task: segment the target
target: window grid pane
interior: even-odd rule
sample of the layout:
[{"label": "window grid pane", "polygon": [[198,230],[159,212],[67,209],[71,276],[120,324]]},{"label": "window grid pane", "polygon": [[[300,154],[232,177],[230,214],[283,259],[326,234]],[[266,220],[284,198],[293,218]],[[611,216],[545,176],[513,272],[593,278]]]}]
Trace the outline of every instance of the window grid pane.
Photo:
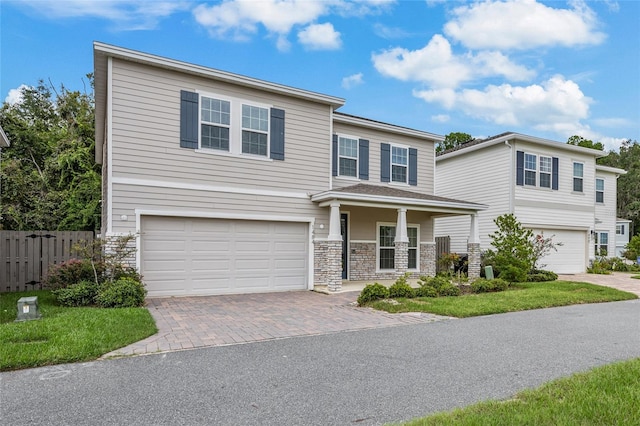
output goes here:
[{"label": "window grid pane", "polygon": [[266,156],[267,154],[267,135],[265,134],[242,130],[242,152],[245,153]]},{"label": "window grid pane", "polygon": [[417,249],[415,249],[409,248],[408,253],[408,269],[418,269],[417,264]]},{"label": "window grid pane", "polygon": [[340,137],[339,140],[339,155],[353,158],[357,158],[358,154],[358,141],[354,139],[344,138]]},{"label": "window grid pane", "polygon": [[583,171],[584,165],[581,163],[573,163],[573,176],[577,178],[577,177],[582,178],[583,176]]},{"label": "window grid pane", "polygon": [[525,154],[525,169],[532,170],[536,170],[536,156],[531,154]]},{"label": "window grid pane", "polygon": [[599,191],[604,191],[604,180],[602,179],[596,179],[596,190]]},{"label": "window grid pane", "polygon": [[201,126],[201,146],[204,148],[215,149],[227,151],[229,150],[229,128],[214,126],[203,124]]},{"label": "window grid pane", "polygon": [[574,177],[573,182],[573,191],[578,192],[583,192],[583,179]]},{"label": "window grid pane", "polygon": [[406,180],[407,174],[407,168],[408,167],[404,166],[393,165],[392,168],[392,181],[395,182],[399,182],[406,183],[407,179]]},{"label": "window grid pane", "polygon": [[546,188],[550,188],[551,186],[551,174],[541,172],[540,175],[540,187]]},{"label": "window grid pane", "polygon": [[357,177],[357,162],[355,159],[345,158],[340,157],[339,162],[339,175],[344,176]]},{"label": "window grid pane", "polygon": [[395,256],[395,246],[394,242],[395,238],[395,226],[380,226],[379,231],[379,244],[380,248],[379,257],[379,269],[395,269],[395,264],[394,258]]},{"label": "window grid pane", "polygon": [[268,113],[267,109],[248,105],[242,105],[242,127],[245,129],[249,129],[264,132],[268,132]]},{"label": "window grid pane", "polygon": [[205,122],[226,125],[230,125],[230,102],[212,98],[202,97],[201,114],[201,120]]},{"label": "window grid pane", "polygon": [[405,167],[407,164],[407,150],[406,148],[394,147],[396,146],[392,147],[392,164],[404,165]]},{"label": "window grid pane", "polygon": [[552,171],[552,161],[551,157],[545,157],[541,156],[540,159],[540,172],[551,173]]}]

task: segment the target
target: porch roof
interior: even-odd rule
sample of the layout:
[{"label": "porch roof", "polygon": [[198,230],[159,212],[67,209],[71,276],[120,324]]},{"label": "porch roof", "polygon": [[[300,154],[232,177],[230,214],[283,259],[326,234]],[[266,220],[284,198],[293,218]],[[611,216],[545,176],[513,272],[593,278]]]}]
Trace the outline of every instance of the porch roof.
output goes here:
[{"label": "porch roof", "polygon": [[360,183],[355,185],[341,188],[333,189],[312,195],[311,200],[318,203],[322,206],[328,206],[333,202],[338,202],[345,205],[385,208],[406,208],[410,210],[428,211],[436,213],[449,214],[471,214],[489,207],[486,205],[448,198],[386,186],[365,184]]}]

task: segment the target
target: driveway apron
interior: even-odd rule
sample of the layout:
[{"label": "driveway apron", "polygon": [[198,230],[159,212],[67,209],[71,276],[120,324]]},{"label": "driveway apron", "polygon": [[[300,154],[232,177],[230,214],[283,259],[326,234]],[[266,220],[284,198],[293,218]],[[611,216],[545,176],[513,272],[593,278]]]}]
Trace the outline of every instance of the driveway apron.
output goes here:
[{"label": "driveway apron", "polygon": [[359,292],[347,292],[334,295],[328,295],[310,291],[297,291],[259,294],[157,298],[148,298],[146,305],[156,322],[158,333],[136,343],[106,354],[103,358],[189,349],[211,346],[217,346],[309,335],[315,335],[438,321],[452,318],[429,314],[417,313],[393,314],[355,306]]}]

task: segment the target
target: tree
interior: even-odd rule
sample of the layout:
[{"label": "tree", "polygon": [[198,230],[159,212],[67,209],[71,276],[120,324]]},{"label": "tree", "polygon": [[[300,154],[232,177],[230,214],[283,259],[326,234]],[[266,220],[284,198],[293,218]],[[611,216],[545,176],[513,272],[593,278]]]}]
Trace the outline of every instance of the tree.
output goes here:
[{"label": "tree", "polygon": [[486,256],[488,260],[496,269],[499,273],[499,277],[512,282],[519,281],[517,282],[526,281],[527,274],[533,269],[535,259],[534,256],[534,247],[532,241],[534,236],[532,231],[528,229],[524,229],[513,214],[505,214],[496,218],[494,221],[498,229],[494,233],[489,235],[492,239],[491,244],[496,250],[488,250]]},{"label": "tree", "polygon": [[21,100],[13,104],[4,103],[0,109],[0,123],[11,141],[11,146],[4,149],[0,174],[2,189],[0,204],[0,228],[14,230],[94,230],[99,228],[101,187],[100,168],[94,161],[94,95],[68,90],[63,86],[58,90],[40,80],[38,86],[21,88]]},{"label": "tree", "polygon": [[604,151],[604,145],[600,142],[594,142],[591,140],[586,139],[581,136],[575,135],[568,138],[567,144],[588,148]]},{"label": "tree", "polygon": [[473,140],[472,136],[466,133],[458,132],[452,132],[447,134],[443,142],[439,142],[436,146],[436,153],[444,152],[445,151],[456,147]]},{"label": "tree", "polygon": [[549,254],[553,251],[557,251],[557,248],[565,244],[561,242],[554,242],[553,239],[555,236],[555,234],[550,237],[545,237],[543,232],[539,233],[541,234],[536,234],[531,241],[533,248],[533,270],[539,270],[543,269],[547,265],[539,263],[542,258]]},{"label": "tree", "polygon": [[617,181],[617,216],[626,219],[632,220],[632,234],[638,234],[640,230],[640,185],[637,183],[640,182],[640,144],[636,141],[629,140],[623,142],[620,147],[619,152],[614,151],[610,151],[606,157],[598,159],[598,164],[608,166],[620,168],[626,170],[627,174],[620,176]]}]

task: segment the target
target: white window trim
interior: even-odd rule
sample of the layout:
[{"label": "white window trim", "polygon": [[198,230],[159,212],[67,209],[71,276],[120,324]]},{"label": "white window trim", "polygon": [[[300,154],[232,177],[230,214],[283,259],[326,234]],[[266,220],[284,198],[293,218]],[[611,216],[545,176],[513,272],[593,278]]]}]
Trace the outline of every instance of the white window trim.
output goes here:
[{"label": "white window trim", "polygon": [[[397,227],[397,222],[376,222],[376,267],[375,269],[376,273],[386,273],[391,272],[397,269],[380,269],[380,226],[391,226],[395,228]],[[417,260],[416,264],[416,268],[407,269],[407,271],[414,272],[419,272],[420,268],[420,224],[409,223],[411,224],[407,224],[407,228],[417,228],[416,252]],[[395,249],[395,240],[394,242],[394,251]]]},{"label": "white window trim", "polygon": [[[399,185],[408,185],[409,177],[409,152],[410,146],[394,143],[389,143],[390,146],[389,157],[390,164],[389,169],[389,183]],[[407,160],[407,165],[396,164],[399,166],[404,166],[406,169],[406,178],[404,182],[394,181],[393,178],[393,168],[394,164],[393,159],[393,150],[394,146],[396,148],[405,149],[407,154],[406,156]]]},{"label": "white window trim", "polygon": [[[338,134],[338,144],[337,148],[338,152],[336,153],[337,157],[337,177],[348,180],[359,180],[359,172],[360,160],[359,156],[360,150],[359,144],[360,138],[352,135],[342,134]],[[356,158],[355,156],[356,164],[356,176],[348,176],[340,174],[340,158],[342,157],[346,158],[353,159],[353,157],[343,156],[340,155],[340,138],[351,139],[356,141]]]},{"label": "white window trim", "polygon": [[[539,176],[537,168],[538,168],[538,164],[539,156],[536,154],[525,152],[524,155],[524,168],[523,166],[524,171],[523,182],[525,187],[529,186],[530,187],[538,187],[539,180]],[[526,160],[527,156],[532,156],[535,158],[534,162],[536,169],[527,168],[527,162]],[[534,184],[527,184],[527,180],[526,176],[528,171],[536,173],[535,174]]]},{"label": "white window trim", "polygon": [[[552,189],[553,187],[553,157],[551,156],[543,155],[539,155],[538,158],[539,175],[538,176],[538,186],[543,189]],[[550,171],[548,172],[543,172],[542,170],[541,162],[542,158],[548,158],[550,161]],[[542,180],[541,178],[543,173],[546,175],[549,175],[549,185],[548,187],[540,185]]]},{"label": "white window trim", "polygon": [[[601,178],[596,178],[595,181],[595,202],[598,204],[604,204],[605,200],[605,179]],[[603,189],[598,191],[597,187],[598,187],[597,183],[598,181],[602,181]],[[597,195],[598,193],[602,193],[602,201],[598,201],[597,199]]]},{"label": "white window trim", "polygon": [[[585,163],[581,161],[572,161],[572,179],[571,184],[572,192],[578,194],[583,194],[585,193],[584,189],[584,181]],[[582,191],[577,191],[575,190],[574,181],[577,177],[578,178],[582,180]],[[582,164],[582,176],[576,176],[575,173],[575,164]]]},{"label": "white window trim", "polygon": [[[609,244],[610,240],[609,235],[609,231],[597,230],[595,232],[596,236],[594,246],[594,254],[597,256],[601,256],[598,252],[597,248],[605,246],[608,254],[605,257],[610,257],[611,249],[610,251]],[[607,241],[606,245],[601,243],[601,235],[606,233],[607,237]]]},{"label": "white window trim", "polygon": [[624,235],[624,224],[617,224],[616,227],[616,235]]},{"label": "white window trim", "polygon": [[[198,148],[195,152],[214,154],[218,155],[239,157],[272,161],[270,158],[270,133],[270,124],[270,110],[274,106],[241,98],[232,97],[210,92],[202,91],[197,91],[199,96],[198,109]],[[210,123],[203,123],[201,108],[203,96],[230,102],[229,146],[229,151],[206,148],[201,147],[202,135],[202,124],[212,124]],[[242,153],[242,105],[252,106],[267,109],[268,113],[267,122],[268,128],[266,132],[267,138],[267,144],[266,155],[261,155],[246,153]]]}]

